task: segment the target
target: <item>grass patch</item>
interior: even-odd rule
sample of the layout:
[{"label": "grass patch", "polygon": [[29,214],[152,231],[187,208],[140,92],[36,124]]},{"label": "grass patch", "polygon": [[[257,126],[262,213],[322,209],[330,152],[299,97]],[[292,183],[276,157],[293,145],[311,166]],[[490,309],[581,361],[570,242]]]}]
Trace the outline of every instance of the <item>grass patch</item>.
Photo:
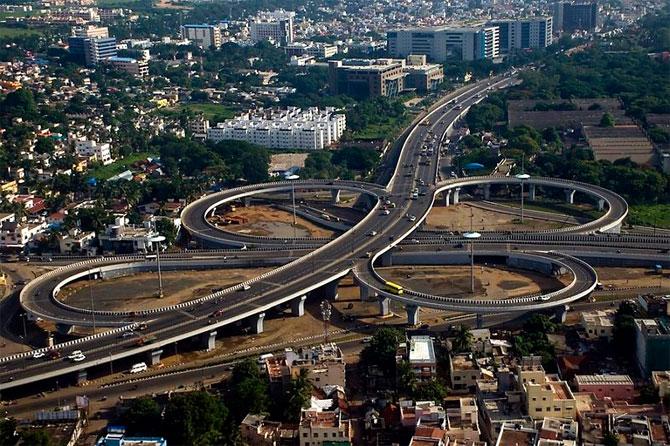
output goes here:
[{"label": "grass patch", "polygon": [[5,38],[12,38],[28,36],[33,35],[39,35],[43,33],[37,29],[29,28],[20,28],[4,26],[0,26],[0,39]]},{"label": "grass patch", "polygon": [[138,153],[134,153],[116,161],[106,166],[102,166],[88,171],[88,177],[93,177],[99,180],[106,180],[126,170],[128,170],[129,166],[148,157],[155,157],[155,154],[147,152],[140,152]]},{"label": "grass patch", "polygon": [[187,110],[197,114],[202,114],[207,119],[211,121],[215,120],[219,122],[223,120],[230,119],[234,117],[236,113],[235,109],[223,104],[207,103],[190,103],[180,105],[174,108],[165,108],[159,109],[158,113],[167,116],[174,116],[179,114],[183,110]]},{"label": "grass patch", "polygon": [[408,114],[404,118],[400,119],[396,118],[389,118],[380,123],[370,124],[364,128],[350,133],[347,139],[354,140],[369,140],[392,139],[401,133],[403,129],[409,125],[414,117],[414,115]]},{"label": "grass patch", "polygon": [[629,208],[628,223],[635,225],[655,227],[667,229],[670,229],[670,204],[658,204],[654,205],[634,205]]}]

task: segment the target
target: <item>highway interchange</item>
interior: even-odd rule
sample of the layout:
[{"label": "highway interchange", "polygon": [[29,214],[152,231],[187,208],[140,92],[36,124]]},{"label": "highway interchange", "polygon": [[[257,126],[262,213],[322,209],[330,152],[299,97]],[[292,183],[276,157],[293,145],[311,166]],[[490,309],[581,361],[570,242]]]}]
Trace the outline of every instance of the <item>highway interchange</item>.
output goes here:
[{"label": "highway interchange", "polygon": [[[99,274],[106,268],[153,268],[153,261],[138,257],[92,259],[58,269],[31,282],[21,292],[21,304],[31,316],[71,325],[116,327],[111,331],[57,346],[65,355],[76,349],[84,351],[87,359],[77,364],[62,359],[27,361],[29,353],[0,358],[0,391],[75,372],[123,358],[158,351],[163,347],[184,339],[201,336],[205,343],[215,337],[217,328],[245,319],[261,331],[264,312],[283,304],[294,305],[297,313],[304,295],[314,291],[321,298],[336,298],[338,280],[354,270],[356,279],[366,294],[376,293],[381,299],[400,299],[416,317],[418,306],[475,312],[525,311],[566,304],[589,294],[596,287],[597,275],[589,263],[600,261],[650,266],[657,263],[670,266],[667,251],[670,241],[667,236],[599,234],[618,230],[627,212],[627,205],[621,197],[602,188],[564,180],[537,178],[522,180],[512,177],[473,177],[439,180],[439,143],[472,104],[482,100],[490,89],[504,88],[517,80],[513,77],[504,76],[479,82],[446,97],[429,111],[423,122],[416,122],[404,135],[390,181],[387,185],[339,181],[318,181],[278,182],[233,189],[206,196],[190,204],[182,214],[183,228],[205,248],[238,247],[234,249],[184,254],[165,259],[167,267],[186,268],[196,263],[221,262],[255,265],[263,262],[278,268],[261,276],[194,301],[152,312],[96,312],[86,309],[68,307],[56,298],[63,281]],[[393,257],[413,253],[447,258],[447,251],[463,258],[462,237],[447,233],[426,233],[419,230],[431,207],[446,192],[490,183],[518,185],[522,182],[583,192],[606,202],[606,212],[601,218],[566,230],[543,233],[485,233],[477,242],[477,252],[502,258],[527,257],[572,272],[572,285],[550,295],[529,297],[517,302],[466,300],[456,301],[447,297],[425,295],[407,290],[402,298],[384,290],[384,279],[374,270],[374,265],[392,262]],[[289,192],[298,189],[361,192],[369,211],[363,219],[334,240],[292,240],[251,238],[225,231],[210,224],[206,218],[217,206],[269,192]],[[140,323],[147,323],[146,333],[156,337],[156,342],[143,346],[119,337],[120,331],[137,328]],[[432,156],[419,156],[430,145],[437,147]],[[423,193],[412,198],[410,192],[418,185]]]}]

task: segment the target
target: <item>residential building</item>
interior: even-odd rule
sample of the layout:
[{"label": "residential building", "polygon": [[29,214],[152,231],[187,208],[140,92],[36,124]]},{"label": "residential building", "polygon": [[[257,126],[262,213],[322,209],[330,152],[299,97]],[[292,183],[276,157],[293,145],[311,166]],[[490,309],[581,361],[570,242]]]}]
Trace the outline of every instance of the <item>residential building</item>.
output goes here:
[{"label": "residential building", "polygon": [[546,417],[536,425],[539,432],[539,440],[536,446],[577,446],[579,427],[577,420],[552,417]]},{"label": "residential building", "polygon": [[301,56],[306,55],[318,59],[324,59],[332,57],[338,53],[338,46],[334,44],[329,44],[321,42],[294,42],[284,46],[284,49],[288,56]]},{"label": "residential building", "polygon": [[639,367],[644,375],[648,375],[653,371],[657,371],[670,370],[670,333],[669,322],[667,318],[660,318],[656,319],[636,319],[636,338],[637,346],[636,353]]},{"label": "residential building", "polygon": [[192,133],[194,138],[201,139],[207,139],[207,131],[209,130],[210,126],[209,120],[200,115],[188,120],[189,129]]},{"label": "residential building", "polygon": [[541,17],[537,18],[529,18],[517,20],[508,20],[492,21],[487,24],[491,26],[499,27],[500,54],[508,54],[515,50],[526,49],[544,48],[552,44],[552,17]]},{"label": "residential building", "polygon": [[476,361],[473,359],[471,354],[457,354],[449,356],[450,376],[450,385],[453,390],[461,391],[476,388],[477,380],[482,377],[481,371]]},{"label": "residential building", "polygon": [[157,234],[151,221],[145,221],[143,226],[137,226],[129,225],[125,216],[120,216],[115,218],[115,224],[107,226],[104,233],[98,235],[99,241],[104,253],[145,253],[153,250],[154,246],[152,240]]},{"label": "residential building", "polygon": [[107,59],[106,62],[116,69],[130,74],[138,77],[142,77],[147,76],[149,72],[148,65],[147,61],[130,58],[114,56]]},{"label": "residential building", "polygon": [[103,143],[99,144],[98,141],[81,139],[75,142],[75,151],[77,156],[90,159],[92,158],[96,161],[106,165],[111,164],[113,161],[111,154],[109,143]]},{"label": "residential building", "polygon": [[249,24],[251,39],[253,42],[257,42],[269,40],[278,45],[284,46],[294,42],[294,22],[295,12],[281,10],[277,10],[272,12],[263,12],[251,19],[250,26]]},{"label": "residential building", "polygon": [[613,333],[615,310],[611,309],[609,310],[597,310],[586,312],[582,312],[580,316],[580,324],[584,330],[587,338],[594,339],[601,338],[612,339]]},{"label": "residential building", "polygon": [[452,441],[458,440],[468,442],[475,442],[479,440],[481,433],[479,427],[478,407],[474,398],[470,397],[465,397],[461,398],[448,398],[443,402],[446,413],[446,431],[448,438]]},{"label": "residential building", "polygon": [[645,312],[650,317],[670,316],[670,295],[664,295],[644,294],[638,296],[637,303]]},{"label": "residential building", "polygon": [[281,423],[267,420],[265,415],[248,414],[242,421],[240,425],[240,437],[246,446],[274,446],[278,444],[281,436]]},{"label": "residential building", "polygon": [[525,393],[527,411],[528,415],[535,419],[541,419],[547,416],[562,418],[574,418],[576,414],[576,404],[574,396],[570,388],[566,382],[559,379],[558,375],[544,375],[543,379],[539,380],[529,380],[522,386]]},{"label": "residential building", "polygon": [[445,429],[446,425],[446,413],[443,407],[433,401],[419,401],[415,402],[411,400],[400,400],[399,404],[400,408],[400,419],[402,427],[415,428],[419,426],[427,426]]},{"label": "residential building", "polygon": [[586,392],[593,393],[597,398],[601,399],[607,397],[616,400],[630,401],[635,395],[634,381],[627,375],[575,375],[575,382],[578,392]]},{"label": "residential building", "polygon": [[320,411],[313,409],[301,410],[301,418],[298,430],[299,442],[299,446],[320,446],[334,444],[341,446],[351,445],[352,432],[349,420],[342,420],[342,412],[328,411]]},{"label": "residential building", "polygon": [[40,234],[46,231],[48,226],[46,222],[34,223],[20,223],[13,220],[5,219],[0,225],[0,249],[12,249],[19,250],[23,249]]},{"label": "residential building", "polygon": [[335,343],[330,343],[297,350],[291,350],[286,352],[286,362],[289,368],[292,377],[297,377],[304,368],[307,372],[307,379],[317,388],[322,389],[326,387],[338,387],[343,389],[346,385],[346,365],[342,351]]},{"label": "residential building", "polygon": [[413,336],[409,339],[406,357],[414,374],[419,381],[426,381],[434,379],[436,375],[436,357],[433,342],[431,336]]},{"label": "residential building", "polygon": [[205,48],[219,48],[222,43],[222,35],[220,27],[213,25],[203,24],[199,25],[195,24],[183,25],[181,28],[181,35],[183,39],[188,39],[193,45]]},{"label": "residential building", "polygon": [[494,26],[487,26],[468,28],[454,28],[446,26],[394,30],[387,32],[387,49],[390,57],[404,57],[417,54],[425,55],[433,62],[441,63],[451,59],[466,61],[484,59],[496,59],[499,55],[499,29]]},{"label": "residential building", "polygon": [[90,253],[95,255],[95,251],[93,247],[93,243],[96,237],[95,232],[91,231],[90,232],[82,231],[76,228],[73,228],[66,234],[58,236],[59,249],[61,254],[80,254],[87,255]]},{"label": "residential building", "polygon": [[286,109],[261,109],[245,113],[237,117],[218,124],[207,131],[207,138],[216,142],[223,140],[240,140],[270,148],[317,150],[326,148],[338,141],[346,128],[346,118],[344,114],[338,113],[331,107],[323,109],[314,108],[302,109],[294,107],[290,107]]},{"label": "residential building", "polygon": [[496,442],[494,446],[535,446],[539,438],[539,432],[535,428],[512,424],[505,423],[502,427]]},{"label": "residential building", "polygon": [[555,33],[561,31],[570,33],[578,30],[585,31],[594,31],[598,26],[598,6],[597,2],[573,2],[559,1],[554,4],[553,24]]},{"label": "residential building", "polygon": [[660,398],[664,398],[670,395],[670,371],[666,370],[664,371],[652,371],[652,382],[654,386],[657,390]]}]

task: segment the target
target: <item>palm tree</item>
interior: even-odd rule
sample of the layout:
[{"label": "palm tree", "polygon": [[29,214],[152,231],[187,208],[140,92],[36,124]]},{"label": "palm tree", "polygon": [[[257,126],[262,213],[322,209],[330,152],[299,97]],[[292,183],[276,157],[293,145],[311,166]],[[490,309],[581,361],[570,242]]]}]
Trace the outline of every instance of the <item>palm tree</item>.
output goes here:
[{"label": "palm tree", "polygon": [[473,341],[473,336],[469,328],[463,325],[460,325],[456,332],[454,337],[452,341],[452,351],[459,352],[466,352],[471,350]]}]

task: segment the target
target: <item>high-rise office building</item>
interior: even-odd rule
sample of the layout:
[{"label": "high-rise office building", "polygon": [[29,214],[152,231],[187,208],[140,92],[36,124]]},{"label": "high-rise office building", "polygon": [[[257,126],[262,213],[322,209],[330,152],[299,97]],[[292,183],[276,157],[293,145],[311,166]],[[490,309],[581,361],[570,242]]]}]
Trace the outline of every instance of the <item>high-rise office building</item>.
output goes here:
[{"label": "high-rise office building", "polygon": [[222,43],[222,37],[221,30],[218,26],[205,24],[199,25],[183,25],[181,28],[181,34],[182,38],[187,39],[197,46],[204,48],[213,48],[215,49],[220,47]]},{"label": "high-rise office building", "polygon": [[98,38],[105,38],[109,37],[108,27],[103,27],[92,25],[76,27],[72,28],[72,37]]},{"label": "high-rise office building", "polygon": [[592,2],[580,3],[559,1],[555,3],[554,8],[553,24],[555,32],[563,31],[566,32],[572,32],[577,30],[592,31],[596,29],[598,25],[598,6],[597,2]]},{"label": "high-rise office building", "polygon": [[470,28],[454,28],[447,26],[431,27],[396,30],[387,32],[387,47],[389,55],[393,57],[405,57],[409,55],[426,55],[432,62],[443,62],[449,59],[466,60],[493,59],[499,57],[499,29],[494,26],[486,26]]},{"label": "high-rise office building", "polygon": [[544,48],[552,44],[552,17],[540,17],[515,20],[508,20],[492,21],[487,24],[490,26],[495,26],[499,28],[500,54],[507,54],[514,50],[520,49]]},{"label": "high-rise office building", "polygon": [[86,27],[79,27],[73,28],[72,35],[68,40],[69,51],[73,58],[80,63],[88,65],[95,65],[104,60],[117,55],[116,38],[109,36],[107,27],[88,26]]},{"label": "high-rise office building", "polygon": [[270,40],[279,45],[284,46],[294,42],[294,25],[293,21],[295,16],[295,12],[280,10],[272,12],[264,12],[251,19],[250,28],[251,40],[255,42]]}]

